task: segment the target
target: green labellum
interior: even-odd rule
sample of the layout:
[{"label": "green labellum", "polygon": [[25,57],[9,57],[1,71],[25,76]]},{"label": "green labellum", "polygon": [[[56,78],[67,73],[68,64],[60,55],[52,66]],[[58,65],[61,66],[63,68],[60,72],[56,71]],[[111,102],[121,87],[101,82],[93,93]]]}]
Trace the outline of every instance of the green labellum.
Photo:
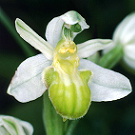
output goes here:
[{"label": "green labellum", "polygon": [[76,119],[81,117],[85,115],[90,105],[91,99],[90,90],[87,84],[91,74],[91,72],[87,70],[88,71],[77,71],[77,73],[71,75],[65,74],[60,74],[51,67],[44,70],[44,78],[45,82],[50,85],[48,91],[49,89],[49,97],[53,105],[57,112],[58,113],[64,118],[69,119]]}]

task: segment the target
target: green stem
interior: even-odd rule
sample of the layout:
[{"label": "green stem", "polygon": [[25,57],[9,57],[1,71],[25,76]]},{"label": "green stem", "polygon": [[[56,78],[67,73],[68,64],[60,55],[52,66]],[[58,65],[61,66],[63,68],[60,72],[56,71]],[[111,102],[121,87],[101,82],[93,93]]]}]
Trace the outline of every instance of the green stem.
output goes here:
[{"label": "green stem", "polygon": [[15,30],[14,26],[9,18],[0,7],[0,20],[1,22],[7,29],[11,34],[16,41],[20,46],[23,51],[26,55],[27,56],[29,57],[30,56],[34,55],[34,53],[30,48],[26,42],[22,39],[21,39]]},{"label": "green stem", "polygon": [[106,68],[110,69],[114,67],[121,59],[123,55],[123,49],[122,45],[118,45],[116,46],[110,51],[104,55],[103,55],[99,61],[98,65],[99,65]]},{"label": "green stem", "polygon": [[73,120],[75,121],[71,121],[67,129],[67,131],[65,135],[72,135],[79,121],[80,120]]},{"label": "green stem", "polygon": [[43,120],[47,135],[72,135],[75,128],[78,122],[78,120],[71,121],[67,120],[66,122],[63,122],[63,118],[58,114],[56,112],[48,96],[48,91],[46,91],[43,96]]}]

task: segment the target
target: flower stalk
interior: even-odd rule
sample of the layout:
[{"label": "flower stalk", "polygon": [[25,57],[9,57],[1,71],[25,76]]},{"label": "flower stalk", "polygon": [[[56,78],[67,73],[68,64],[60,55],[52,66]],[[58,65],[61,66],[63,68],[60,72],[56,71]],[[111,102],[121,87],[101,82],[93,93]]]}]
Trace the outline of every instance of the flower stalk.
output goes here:
[{"label": "flower stalk", "polygon": [[115,46],[112,50],[111,50],[102,56],[99,60],[98,65],[99,65],[105,68],[111,69],[115,66],[116,66],[117,63],[122,59],[123,53],[123,47],[120,45]]}]

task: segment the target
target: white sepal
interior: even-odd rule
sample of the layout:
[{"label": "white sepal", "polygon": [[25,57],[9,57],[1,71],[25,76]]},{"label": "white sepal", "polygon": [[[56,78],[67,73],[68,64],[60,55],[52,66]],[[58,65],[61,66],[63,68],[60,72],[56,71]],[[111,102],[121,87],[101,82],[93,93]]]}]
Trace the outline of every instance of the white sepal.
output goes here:
[{"label": "white sepal", "polygon": [[0,133],[2,133],[2,135],[32,135],[33,133],[33,128],[31,124],[27,122],[20,120],[11,116],[0,115]]},{"label": "white sepal", "polygon": [[112,40],[108,39],[94,39],[87,41],[83,43],[77,45],[77,51],[79,58],[84,58],[88,57],[93,54],[100,50],[107,48],[110,46],[112,46],[113,43]]},{"label": "white sepal", "polygon": [[87,69],[91,71],[93,76],[89,85],[91,91],[91,95],[92,101],[98,101],[96,102],[105,101],[110,101],[119,99],[124,97],[128,95],[132,90],[131,85],[128,79],[123,75],[119,73],[112,71],[108,69],[103,68],[87,60],[82,59],[80,60],[79,69]]},{"label": "white sepal", "polygon": [[78,12],[71,10],[73,11],[69,11],[59,17],[65,22],[65,23],[69,25],[73,25],[77,23],[79,23],[82,29],[88,29],[89,27],[85,21],[85,20]]},{"label": "white sepal", "polygon": [[124,47],[124,54],[123,58],[125,63],[130,67],[135,70],[135,44],[131,45],[129,45]]},{"label": "white sepal", "polygon": [[[62,38],[62,34],[61,36],[63,26],[68,27],[70,30],[70,26],[78,23],[81,27],[82,30],[81,31],[85,30],[83,29],[88,29],[89,27],[85,21],[85,20],[80,14],[75,11],[69,11],[64,14],[60,16],[54,18],[49,22],[47,26],[45,35],[47,39],[48,42],[55,48],[55,47],[60,39]],[[81,32],[73,32],[73,37],[74,37],[79,33]]]},{"label": "white sepal", "polygon": [[81,31],[79,32],[73,32],[73,38],[75,38],[77,34],[78,34],[84,30],[89,28],[89,24],[88,26],[85,20],[78,12],[72,10],[70,11],[69,11],[59,17],[65,22],[65,24],[70,26],[73,25],[77,24],[78,23],[81,27]]},{"label": "white sepal", "polygon": [[55,48],[55,47],[60,39],[61,39],[61,35],[62,27],[64,23],[63,19],[62,21],[60,17],[56,17],[54,18],[49,22],[47,26],[45,35],[48,42]]},{"label": "white sepal", "polygon": [[0,126],[0,131],[1,135],[10,135],[5,128]]},{"label": "white sepal", "polygon": [[81,20],[83,21],[79,22],[80,27],[81,25],[82,31],[89,28],[91,26],[87,25],[87,24],[85,20]]},{"label": "white sepal", "polygon": [[21,20],[17,18],[15,21],[15,26],[17,31],[24,40],[26,41],[32,46],[36,49],[43,53],[48,59],[52,59],[53,55],[53,49],[51,45],[36,33],[26,24]]},{"label": "white sepal", "polygon": [[19,122],[25,130],[26,134],[27,135],[32,135],[33,131],[33,128],[30,123],[29,123],[25,121],[19,121]]},{"label": "white sepal", "polygon": [[43,70],[47,67],[51,65],[52,61],[47,60],[43,54],[39,54],[39,55],[34,56],[27,59],[21,63],[19,67],[18,67],[16,72],[8,88],[8,94],[9,94],[15,97],[18,101],[23,102],[28,102],[32,100],[34,100],[39,97],[45,92],[46,88],[42,81],[41,75]]},{"label": "white sepal", "polygon": [[135,42],[135,37],[134,39],[135,35],[135,13],[131,13],[133,14],[128,15],[117,27],[113,35],[113,40],[115,41],[116,45],[117,43],[120,44],[124,45],[131,44],[134,42]]}]

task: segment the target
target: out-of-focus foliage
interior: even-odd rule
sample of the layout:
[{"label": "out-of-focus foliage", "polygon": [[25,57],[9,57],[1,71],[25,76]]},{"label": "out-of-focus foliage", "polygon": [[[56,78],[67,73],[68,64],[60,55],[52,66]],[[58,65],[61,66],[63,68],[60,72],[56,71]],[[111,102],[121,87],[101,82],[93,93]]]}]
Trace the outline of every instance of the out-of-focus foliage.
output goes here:
[{"label": "out-of-focus foliage", "polygon": [[[100,38],[111,39],[115,28],[121,21],[124,17],[135,10],[135,2],[132,0],[82,0],[56,0],[18,0],[0,0],[0,6],[5,12],[11,20],[14,25],[15,18],[19,17],[19,18],[23,20],[40,35],[44,37],[45,28],[47,24],[51,19],[64,13],[70,10],[75,10],[79,12],[86,20],[89,25],[90,25],[90,29],[85,31],[81,34],[76,37],[75,42],[78,43],[85,41],[92,38]],[[134,135],[135,131],[135,97],[134,99],[135,91],[135,76],[125,70],[119,64],[113,69],[123,74],[129,78],[133,87],[133,92],[128,96],[123,99],[114,102],[102,103],[92,103],[88,113],[83,119],[81,119],[75,132],[75,135],[89,134],[92,135]],[[6,94],[6,90],[11,79],[15,71],[18,66],[26,57],[21,49],[12,36],[4,26],[0,22],[0,114],[12,115],[26,121],[30,122],[34,127],[34,135],[40,135],[44,134],[43,124],[42,119],[42,98],[39,98],[38,100],[25,104],[18,103],[14,98]]]}]

